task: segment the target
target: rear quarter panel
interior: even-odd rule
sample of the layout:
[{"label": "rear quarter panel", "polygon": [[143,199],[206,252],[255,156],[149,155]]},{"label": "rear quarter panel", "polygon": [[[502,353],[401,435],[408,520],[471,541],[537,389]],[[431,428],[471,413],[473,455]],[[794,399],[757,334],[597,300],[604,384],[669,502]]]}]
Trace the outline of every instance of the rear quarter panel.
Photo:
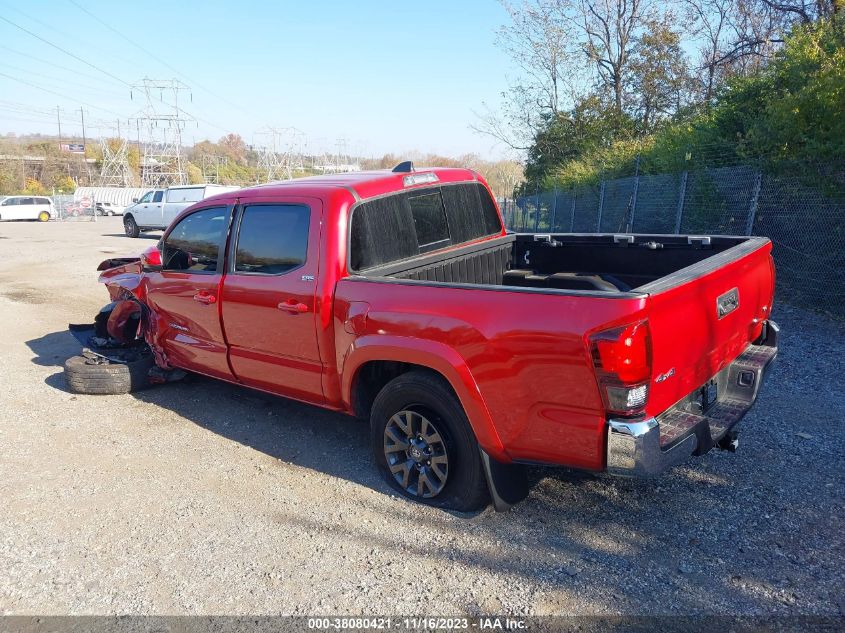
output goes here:
[{"label": "rear quarter panel", "polygon": [[[350,278],[338,282],[334,306],[336,358],[344,398],[348,403],[350,386],[357,368],[368,360],[376,360],[379,353],[392,356],[384,360],[399,360],[431,366],[445,375],[459,396],[482,447],[498,459],[536,461],[597,470],[603,468],[605,420],[600,396],[585,340],[585,332],[636,319],[645,307],[646,297],[630,296],[617,298],[461,287],[405,281],[379,281]],[[344,327],[350,310],[360,315],[362,305],[369,305],[366,320],[352,334]]]}]

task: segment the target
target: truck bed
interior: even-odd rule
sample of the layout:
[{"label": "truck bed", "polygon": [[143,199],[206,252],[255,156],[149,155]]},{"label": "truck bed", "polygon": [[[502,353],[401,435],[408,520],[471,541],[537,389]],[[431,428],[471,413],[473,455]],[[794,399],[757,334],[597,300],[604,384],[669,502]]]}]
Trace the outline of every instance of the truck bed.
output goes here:
[{"label": "truck bed", "polygon": [[480,285],[539,290],[555,293],[559,291],[608,294],[657,292],[701,275],[758,248],[766,242],[765,238],[720,236],[714,237],[659,235],[565,234],[522,234],[504,236],[472,245],[366,270],[359,275],[369,278],[392,278],[466,285]]},{"label": "truck bed", "polygon": [[497,424],[498,432],[514,458],[553,463],[557,460],[584,468],[602,469],[604,416],[587,342],[591,334],[621,325],[647,321],[650,333],[652,375],[644,414],[657,417],[705,388],[717,392],[720,404],[730,398],[729,386],[718,376],[760,337],[771,310],[774,279],[769,240],[760,237],[553,234],[549,235],[506,235],[465,246],[362,271],[341,281],[337,288],[338,312],[345,316],[350,300],[367,307],[368,327],[389,335],[394,332],[454,347],[466,364],[479,367],[478,387]]}]

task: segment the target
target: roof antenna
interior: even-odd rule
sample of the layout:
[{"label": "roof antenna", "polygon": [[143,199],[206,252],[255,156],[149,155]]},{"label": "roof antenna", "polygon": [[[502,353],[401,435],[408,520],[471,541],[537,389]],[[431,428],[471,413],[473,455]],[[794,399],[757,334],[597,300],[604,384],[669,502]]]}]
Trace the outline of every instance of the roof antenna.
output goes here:
[{"label": "roof antenna", "polygon": [[394,167],[392,170],[393,173],[409,173],[415,171],[414,166],[412,161],[403,161]]}]

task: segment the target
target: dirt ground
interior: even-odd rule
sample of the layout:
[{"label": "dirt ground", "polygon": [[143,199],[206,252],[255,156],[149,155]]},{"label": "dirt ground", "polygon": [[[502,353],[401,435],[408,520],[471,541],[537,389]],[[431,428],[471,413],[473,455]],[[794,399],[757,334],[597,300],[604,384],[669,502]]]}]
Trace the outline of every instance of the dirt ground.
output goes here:
[{"label": "dirt ground", "polygon": [[755,409],[742,424],[737,454],[713,452],[653,481],[620,480],[559,470],[534,470],[531,497],[510,512],[460,516],[415,505],[393,496],[370,464],[365,426],[354,419],[206,379],[115,397],[75,396],[66,390],[60,364],[79,349],[66,324],[89,322],[107,297],[96,281],[96,264],[106,257],[137,253],[152,240],[124,238],[119,217],[92,223],[0,223],[0,614],[557,614],[845,614],[845,472],[845,396],[842,379],[845,326],[827,318],[777,304],[774,315],[783,328],[782,355]]}]

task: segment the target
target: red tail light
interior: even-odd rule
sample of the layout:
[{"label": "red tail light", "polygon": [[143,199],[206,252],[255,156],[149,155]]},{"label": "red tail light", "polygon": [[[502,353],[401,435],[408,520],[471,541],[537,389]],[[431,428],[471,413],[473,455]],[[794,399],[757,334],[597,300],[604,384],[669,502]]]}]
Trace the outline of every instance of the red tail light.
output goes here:
[{"label": "red tail light", "polygon": [[155,245],[144,250],[140,256],[142,266],[145,268],[156,268],[162,266],[161,253]]},{"label": "red tail light", "polygon": [[649,385],[652,371],[651,364],[651,340],[647,320],[630,325],[611,329],[593,334],[590,338],[591,354],[607,411],[618,415],[635,415],[642,412],[647,401]]}]

